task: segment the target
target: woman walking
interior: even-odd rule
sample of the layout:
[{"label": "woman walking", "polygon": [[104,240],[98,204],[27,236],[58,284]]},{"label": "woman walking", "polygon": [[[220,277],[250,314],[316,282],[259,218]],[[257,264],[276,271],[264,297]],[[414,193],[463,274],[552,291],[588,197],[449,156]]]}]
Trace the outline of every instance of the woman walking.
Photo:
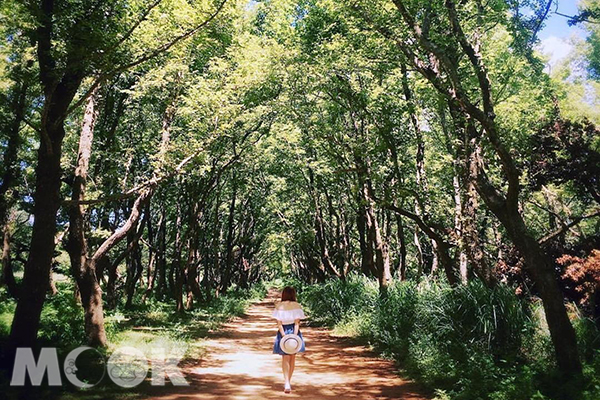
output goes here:
[{"label": "woman walking", "polygon": [[284,379],[284,393],[291,393],[291,380],[294,370],[296,353],[305,351],[305,343],[299,328],[300,320],[306,318],[301,306],[297,301],[296,296],[296,290],[292,287],[288,286],[283,289],[281,297],[281,301],[276,303],[275,308],[272,315],[277,321],[278,330],[276,336],[273,349],[273,353],[282,355],[282,367]]}]

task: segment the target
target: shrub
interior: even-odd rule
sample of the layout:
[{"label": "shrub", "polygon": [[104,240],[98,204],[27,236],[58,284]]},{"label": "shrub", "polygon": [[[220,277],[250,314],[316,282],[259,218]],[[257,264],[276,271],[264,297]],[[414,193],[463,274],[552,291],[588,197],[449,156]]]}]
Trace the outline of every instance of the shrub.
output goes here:
[{"label": "shrub", "polygon": [[313,321],[331,326],[333,326],[342,321],[347,320],[348,316],[357,316],[364,310],[373,310],[375,306],[377,297],[377,285],[363,276],[352,274],[343,281],[340,279],[333,279],[318,285],[313,285],[303,289],[301,299],[307,307],[309,311]]},{"label": "shrub", "polygon": [[[537,328],[527,303],[517,297],[511,287],[500,285],[491,289],[476,281],[454,288],[440,283],[424,281],[417,285],[413,282],[395,282],[390,285],[385,296],[379,296],[377,282],[358,275],[350,275],[346,281],[336,279],[304,289],[304,303],[310,311],[312,319],[364,338],[382,353],[402,362],[409,372],[430,385],[440,389],[437,397],[459,399],[517,399],[544,398],[537,390],[536,374],[548,368],[546,357],[548,348],[544,345],[527,352],[523,349],[535,339],[544,338],[545,332]],[[530,367],[526,364],[539,355],[543,361]]]},{"label": "shrub", "polygon": [[38,336],[40,340],[61,348],[67,348],[80,345],[86,343],[86,336],[83,328],[84,322],[84,315],[82,306],[77,301],[74,294],[74,288],[73,284],[67,283],[57,284],[59,290],[57,294],[48,298],[44,304],[40,322],[40,328],[38,332]]},{"label": "shrub", "polygon": [[418,321],[414,334],[417,335],[422,332],[436,336],[438,342],[444,344],[445,349],[452,354],[453,358],[462,361],[468,360],[472,349],[492,354],[496,359],[514,360],[520,351],[523,335],[532,330],[533,326],[525,303],[518,299],[509,287],[499,286],[489,289],[479,282],[475,281],[453,289],[446,286],[432,286],[422,292],[418,305],[417,316]]},{"label": "shrub", "polygon": [[0,340],[9,336],[11,326],[14,312],[15,311],[16,303],[7,293],[5,288],[0,288]]},{"label": "shrub", "polygon": [[386,297],[378,297],[374,310],[371,331],[375,345],[381,349],[381,351],[390,355],[397,359],[402,360],[408,356],[409,345],[411,336],[414,331],[417,317],[416,312],[419,299],[419,295],[416,284],[412,282],[397,282],[389,286]]},{"label": "shrub", "polygon": [[600,349],[600,331],[597,324],[591,319],[581,314],[578,314],[576,319],[574,319],[573,324],[577,335],[580,355],[583,359],[589,361],[596,357],[594,357]]}]

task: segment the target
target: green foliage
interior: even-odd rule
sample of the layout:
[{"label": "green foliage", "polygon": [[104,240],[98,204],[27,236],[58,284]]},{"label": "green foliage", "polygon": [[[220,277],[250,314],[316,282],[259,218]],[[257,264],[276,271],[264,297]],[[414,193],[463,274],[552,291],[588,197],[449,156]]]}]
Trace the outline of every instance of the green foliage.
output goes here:
[{"label": "green foliage", "polygon": [[515,374],[512,366],[518,359],[522,337],[531,328],[525,307],[516,297],[510,288],[501,286],[490,290],[478,281],[454,290],[447,287],[430,287],[421,294],[417,309],[416,323],[411,336],[411,346],[409,350],[409,362],[426,381],[436,385],[449,385],[459,398],[477,398],[502,388],[498,386],[499,381]]},{"label": "green foliage", "polygon": [[[265,283],[259,282],[247,289],[233,288],[225,294],[215,298],[187,313],[176,313],[174,304],[157,301],[151,298],[145,303],[137,303],[130,309],[118,308],[114,310],[107,310],[105,314],[105,327],[111,348],[123,343],[150,343],[160,338],[191,343],[210,329],[214,329],[224,322],[236,316],[241,316],[250,302],[259,300],[267,294],[267,287]],[[72,283],[57,283],[58,293],[48,298],[43,309],[39,333],[39,337],[43,344],[64,350],[87,343],[83,327],[83,309],[76,299]],[[0,292],[0,341],[5,341],[8,337],[16,302],[8,297],[3,287]],[[140,335],[140,330],[146,333]]]},{"label": "green foliage", "polygon": [[57,284],[58,293],[56,295],[49,297],[46,301],[42,312],[38,336],[44,343],[61,348],[66,348],[79,345],[86,343],[86,339],[83,327],[83,309],[76,299],[74,292],[74,285],[65,283],[61,284]]},{"label": "green foliage", "polygon": [[337,279],[304,288],[302,300],[311,313],[311,319],[335,327],[339,331],[363,338],[381,353],[397,360],[417,379],[438,390],[436,398],[513,400],[520,399],[567,399],[570,393],[580,393],[583,398],[592,398],[597,391],[598,353],[599,330],[589,319],[577,318],[575,324],[582,353],[586,360],[584,384],[561,388],[554,363],[551,342],[538,304],[530,305],[517,297],[511,287],[501,284],[491,289],[476,281],[453,289],[443,284],[425,281],[418,285],[413,282],[395,282],[389,287],[385,296],[378,296],[376,282],[357,275],[350,276],[346,282]]},{"label": "green foliage", "polygon": [[592,319],[579,314],[573,323],[578,339],[580,355],[585,360],[592,360],[596,357],[598,352],[600,349],[600,330],[597,323]]},{"label": "green foliage", "polygon": [[275,288],[281,291],[284,287],[289,286],[294,287],[296,291],[299,301],[304,302],[301,300],[305,298],[305,291],[310,289],[311,285],[310,284],[295,276],[277,271],[279,272],[278,276],[268,281],[265,281],[264,284],[269,287]]},{"label": "green foliage", "polygon": [[587,58],[587,66],[590,77],[596,81],[600,81],[600,28],[597,26],[600,21],[600,1],[596,0],[583,0],[577,5],[581,13],[575,17],[568,23],[572,24],[581,23],[588,32],[589,33],[586,40],[588,47],[585,49]]},{"label": "green foliage", "polygon": [[584,380],[587,382],[586,387],[586,391],[582,395],[581,400],[591,400],[600,398],[600,350],[595,350],[595,353],[591,359],[591,361],[584,364],[583,373],[584,371]]},{"label": "green foliage", "polygon": [[404,359],[408,356],[410,347],[411,335],[415,328],[418,308],[417,300],[419,295],[418,290],[418,286],[412,282],[406,282],[402,284],[395,284],[388,288],[388,291],[385,297],[378,297],[376,307],[377,312],[372,316],[372,324],[378,328],[372,332],[373,339],[384,353],[388,353],[395,358]]},{"label": "green foliage", "polygon": [[377,289],[376,284],[363,276],[356,274],[348,277],[346,281],[338,279],[332,279],[321,285],[316,285],[310,286],[304,290],[301,300],[305,300],[309,312],[315,322],[333,325],[351,316],[359,315],[362,310],[371,309],[375,306]]},{"label": "green foliage", "polygon": [[13,316],[16,305],[14,299],[10,298],[7,293],[6,288],[0,288],[0,340],[7,338],[9,334]]},{"label": "green foliage", "polygon": [[170,346],[181,346],[187,348],[185,359],[200,359],[206,352],[202,338],[206,336],[209,330],[217,329],[220,325],[233,317],[242,315],[250,302],[263,298],[267,292],[266,286],[262,283],[258,283],[249,288],[232,288],[226,293],[205,303],[186,313],[177,313],[173,304],[152,300],[128,310],[120,309],[108,312],[107,321],[107,332],[110,342],[110,350],[120,346],[133,346],[149,353],[152,347],[159,345],[166,348]]},{"label": "green foliage", "polygon": [[201,308],[212,317],[209,319],[215,323],[220,323],[233,317],[242,316],[246,308],[251,302],[262,299],[267,294],[267,287],[263,282],[259,282],[248,289],[244,289],[235,287],[231,288],[226,294],[212,299],[209,303]]},{"label": "green foliage", "polygon": [[[108,77],[101,85],[86,199],[117,198],[86,206],[86,235],[91,253],[129,217],[131,204],[118,196],[156,176],[165,176],[136,227],[141,235],[138,248],[128,254],[128,272],[119,264],[116,294],[124,302],[127,282],[135,273],[134,256],[142,267],[176,270],[181,265],[194,266],[208,291],[219,290],[220,297],[198,296],[191,311],[178,314],[171,298],[174,284],[156,284],[154,292],[142,303],[144,288],[136,287],[131,307],[106,311],[106,329],[110,342],[151,346],[157,339],[188,343],[231,317],[242,314],[249,301],[265,296],[265,283],[243,289],[236,286],[268,276],[276,286],[294,285],[312,320],[365,339],[386,355],[401,361],[423,381],[440,388],[439,398],[543,399],[557,385],[551,343],[539,305],[518,300],[509,286],[489,289],[477,282],[454,289],[431,281],[394,283],[382,297],[374,281],[354,272],[364,255],[358,219],[367,199],[371,201],[394,266],[401,243],[407,245],[408,277],[420,281],[433,264],[433,247],[413,219],[397,217],[381,205],[387,203],[410,210],[422,199],[423,220],[454,249],[460,252],[459,197],[466,201],[462,135],[453,122],[443,96],[409,64],[416,57],[433,71],[440,68],[411,33],[391,1],[276,0],[228,2],[217,18],[188,38],[172,42],[203,22],[222,1],[68,0],[57,5],[52,39],[58,74],[68,70],[66,62],[73,59],[83,78],[75,100],[82,97],[97,74]],[[532,31],[541,22],[545,0],[459,2],[458,15],[469,41],[475,39],[489,78],[500,139],[520,168],[538,160],[547,180],[523,173],[522,205],[532,232],[539,236],[597,207],[573,182],[594,188],[594,157],[581,157],[580,152],[598,148],[597,130],[590,129],[579,146],[574,129],[564,129],[567,153],[542,141],[539,150],[530,140],[554,108],[555,97],[566,117],[579,119],[586,115],[598,123],[598,83],[578,78],[570,64],[557,68],[552,79],[542,72],[541,62],[529,54]],[[37,11],[14,0],[0,4],[0,29],[7,43],[0,46],[0,98],[8,100],[25,84],[27,121],[20,121],[22,183],[16,186],[20,200],[12,253],[18,273],[29,249],[32,173],[42,117],[37,53],[29,32],[36,28]],[[471,104],[481,106],[480,85],[447,19],[447,1],[404,1],[429,38],[456,66],[456,77]],[[81,308],[68,284],[45,304],[39,337],[46,343],[68,346],[84,342]],[[580,316],[575,323],[585,367],[585,398],[598,392],[598,327]],[[81,108],[68,113],[62,159],[65,175],[60,197],[69,198],[81,127]],[[506,241],[486,205],[479,201],[476,225],[484,242],[481,249],[492,266],[497,242],[504,246]],[[484,138],[479,143],[486,173],[500,191],[507,185],[492,144]],[[598,28],[586,23],[590,34],[579,50],[592,77],[598,79]],[[7,336],[15,303],[0,295],[0,337]],[[583,222],[577,235],[567,231],[562,244],[578,242],[598,229],[594,222]],[[1,145],[15,113],[4,100],[0,107]],[[333,273],[320,271],[326,257],[344,278],[309,286]],[[67,256],[58,244],[57,272],[69,273]],[[414,178],[421,146],[426,186]],[[111,261],[131,245],[130,237],[111,250]],[[424,249],[424,265],[417,265],[415,235]],[[67,207],[60,207],[59,232],[66,226]],[[518,17],[518,7],[530,7],[533,17]],[[582,8],[597,7],[597,0],[585,0]],[[366,186],[373,192],[370,200],[361,194]],[[556,196],[540,191],[543,185]]]}]

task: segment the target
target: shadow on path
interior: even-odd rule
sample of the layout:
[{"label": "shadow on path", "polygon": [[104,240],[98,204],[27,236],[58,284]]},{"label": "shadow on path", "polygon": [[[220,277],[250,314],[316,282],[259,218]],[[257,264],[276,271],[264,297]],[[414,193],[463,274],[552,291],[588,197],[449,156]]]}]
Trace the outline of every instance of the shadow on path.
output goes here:
[{"label": "shadow on path", "polygon": [[233,399],[261,399],[302,398],[306,400],[331,399],[411,399],[418,400],[427,399],[417,385],[396,375],[393,363],[379,358],[365,348],[331,336],[327,328],[301,327],[306,343],[306,352],[296,356],[296,367],[292,381],[293,393],[283,394],[283,379],[281,369],[281,356],[271,353],[277,325],[271,315],[278,293],[273,289],[265,299],[250,306],[245,315],[226,324],[219,331],[209,334],[206,344],[208,356],[198,362],[181,365],[185,376],[190,385],[186,387],[176,387],[167,382],[166,386],[152,388],[151,399]]}]

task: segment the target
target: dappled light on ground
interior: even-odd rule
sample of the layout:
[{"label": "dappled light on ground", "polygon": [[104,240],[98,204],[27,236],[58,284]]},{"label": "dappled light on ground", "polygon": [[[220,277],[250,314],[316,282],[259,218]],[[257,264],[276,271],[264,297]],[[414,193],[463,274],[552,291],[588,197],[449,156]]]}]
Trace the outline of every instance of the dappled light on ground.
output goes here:
[{"label": "dappled light on ground", "polygon": [[198,362],[191,361],[183,365],[184,374],[190,385],[186,387],[167,386],[153,389],[153,399],[279,399],[284,398],[327,399],[426,399],[418,386],[397,376],[392,362],[379,359],[366,349],[342,338],[333,337],[325,328],[302,327],[307,349],[306,353],[296,356],[296,367],[292,381],[292,394],[283,394],[283,379],[281,371],[281,357],[271,353],[276,329],[275,321],[270,317],[276,293],[271,291],[266,299],[251,306],[244,317],[238,318],[224,326],[222,330],[211,334],[206,343],[208,356]]}]

